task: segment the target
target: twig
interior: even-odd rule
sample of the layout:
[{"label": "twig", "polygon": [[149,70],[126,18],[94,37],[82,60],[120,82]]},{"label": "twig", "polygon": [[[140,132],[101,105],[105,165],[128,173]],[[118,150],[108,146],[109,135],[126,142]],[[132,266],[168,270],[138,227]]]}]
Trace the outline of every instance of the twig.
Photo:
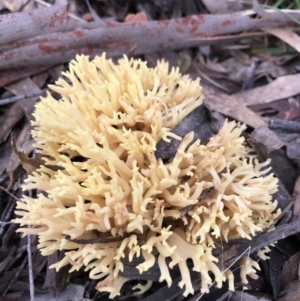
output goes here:
[{"label": "twig", "polygon": [[[134,45],[137,45],[135,52],[136,55],[167,49],[178,49],[186,47],[193,47],[218,43],[226,37],[226,41],[242,38],[246,35],[240,33],[270,28],[295,26],[294,22],[281,11],[265,10],[264,19],[250,18],[256,13],[252,10],[223,15],[195,15],[184,18],[158,21],[145,21],[138,24],[110,22],[105,26],[95,22],[79,25],[78,23],[64,22],[64,16],[68,13],[60,8],[56,8],[60,18],[56,17],[54,8],[50,7],[51,13],[37,9],[33,11],[34,17],[20,13],[15,14],[13,20],[3,18],[0,30],[1,44],[6,46],[1,46],[0,61],[0,69],[46,64],[50,63],[54,64],[69,61],[78,53],[82,53],[94,56],[105,51],[111,56],[119,56],[130,51]],[[42,25],[36,26],[37,18],[43,19],[45,14],[47,20]],[[294,10],[290,14],[300,21],[300,12]],[[17,24],[19,20],[26,31],[18,25],[18,31],[15,36],[14,24]],[[19,44],[22,39],[22,45]]]},{"label": "twig", "polygon": [[44,89],[39,91],[33,92],[28,94],[20,95],[15,96],[3,99],[0,99],[0,106],[3,105],[9,104],[15,102],[38,96],[40,96],[46,92],[47,90],[48,89]]},{"label": "twig", "polygon": [[[27,237],[27,246],[28,264],[29,279],[30,293],[30,301],[34,301],[35,299],[34,283],[33,270],[32,258],[31,241],[31,237],[30,233]],[[33,194],[32,190],[29,190],[29,194],[28,192],[29,197],[33,198]],[[33,154],[33,157],[35,157],[35,151]],[[32,226],[28,225],[28,229],[29,228]]]},{"label": "twig", "polygon": [[4,191],[15,200],[18,201],[20,201],[20,199],[15,196],[7,190],[7,189],[0,185],[0,189]]},{"label": "twig", "polygon": [[300,122],[297,121],[283,120],[276,118],[272,118],[269,122],[269,128],[272,129],[278,129],[282,130],[286,132],[293,133],[300,133]]},{"label": "twig", "polygon": [[[31,235],[28,235],[27,238],[27,245],[28,263],[29,280],[30,292],[30,301],[34,301],[35,299],[34,285],[33,270],[32,259],[31,242]],[[28,227],[30,227],[29,225]]]},{"label": "twig", "polygon": [[0,221],[0,225],[9,225],[13,223],[11,222],[4,222]]}]

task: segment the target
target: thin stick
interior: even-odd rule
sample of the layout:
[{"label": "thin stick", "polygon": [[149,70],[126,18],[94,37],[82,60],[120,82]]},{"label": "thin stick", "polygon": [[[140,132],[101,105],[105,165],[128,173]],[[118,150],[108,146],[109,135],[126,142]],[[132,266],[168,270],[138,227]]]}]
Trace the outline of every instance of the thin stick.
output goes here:
[{"label": "thin stick", "polygon": [[7,190],[7,189],[0,185],[0,189],[4,191],[15,200],[18,201],[20,201],[20,199],[15,196]]},{"label": "thin stick", "polygon": [[[28,263],[29,280],[30,288],[30,300],[33,301],[35,300],[34,284],[33,271],[32,260],[31,243],[31,235],[28,235],[27,238],[27,245]],[[30,227],[29,225],[28,227]]]},{"label": "thin stick", "polygon": [[283,120],[276,118],[272,118],[269,123],[269,128],[272,129],[278,129],[282,130],[286,132],[295,133],[299,133],[300,131],[300,123],[299,121]]},{"label": "thin stick", "polygon": [[19,95],[3,99],[0,99],[0,106],[3,105],[9,104],[15,102],[26,99],[38,96],[40,96],[46,92],[47,90],[48,89],[44,89],[36,92],[34,92],[27,94]]},{"label": "thin stick", "polygon": [[11,222],[4,222],[0,221],[0,225],[8,225],[13,223]]}]

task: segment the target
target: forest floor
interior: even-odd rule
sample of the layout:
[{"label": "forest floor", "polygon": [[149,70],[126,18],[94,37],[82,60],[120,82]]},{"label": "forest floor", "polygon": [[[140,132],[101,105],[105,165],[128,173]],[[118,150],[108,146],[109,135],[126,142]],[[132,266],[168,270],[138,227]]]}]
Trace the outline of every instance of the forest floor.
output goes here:
[{"label": "forest floor", "polygon": [[[108,294],[96,292],[95,288],[97,281],[88,279],[88,272],[80,271],[69,274],[67,266],[58,273],[47,268],[59,259],[58,253],[44,258],[37,248],[37,238],[33,236],[22,238],[16,231],[19,225],[9,222],[14,216],[15,203],[22,197],[22,184],[26,178],[26,158],[34,153],[30,124],[35,105],[46,92],[48,84],[54,83],[67,68],[67,63],[78,54],[83,53],[92,57],[106,52],[109,57],[118,58],[124,55],[140,58],[153,68],[158,60],[166,60],[170,67],[179,67],[182,74],[187,74],[194,79],[200,76],[206,106],[220,118],[228,118],[247,125],[245,136],[262,160],[272,158],[271,165],[279,181],[278,191],[274,196],[283,212],[274,231],[258,233],[252,240],[238,240],[223,245],[219,256],[228,259],[227,266],[235,264],[238,260],[272,244],[269,261],[259,261],[261,271],[257,273],[258,279],[249,281],[248,285],[241,285],[237,280],[235,292],[229,291],[227,287],[219,289],[212,285],[208,294],[202,294],[199,290],[199,283],[195,281],[195,294],[184,298],[176,280],[169,289],[166,283],[154,283],[149,291],[139,296],[128,294],[124,285],[123,293],[114,300],[165,300],[211,301],[232,300],[266,300],[295,301],[300,299],[300,115],[300,38],[298,34],[300,21],[300,1],[280,1],[160,0],[138,1],[132,0],[112,1],[98,0],[58,0],[54,1],[28,0],[0,0],[0,300],[59,300],[63,301],[96,300],[108,300]],[[10,141],[14,133],[15,152]]]}]

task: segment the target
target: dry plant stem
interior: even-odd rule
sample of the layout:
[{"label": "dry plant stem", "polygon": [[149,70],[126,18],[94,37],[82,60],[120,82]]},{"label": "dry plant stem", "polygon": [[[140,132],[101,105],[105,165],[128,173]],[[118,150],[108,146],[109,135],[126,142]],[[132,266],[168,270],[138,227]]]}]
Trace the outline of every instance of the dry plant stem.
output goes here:
[{"label": "dry plant stem", "polygon": [[[89,24],[80,24],[73,22],[66,22],[67,13],[63,8],[52,8],[34,11],[34,16],[15,14],[13,18],[14,24],[18,24],[22,19],[20,31],[16,34],[16,30],[8,16],[3,17],[0,33],[1,43],[5,48],[1,47],[0,62],[0,69],[25,66],[69,61],[75,54],[79,52],[93,56],[106,50],[112,56],[119,56],[129,51],[136,44],[135,54],[140,54],[167,49],[177,49],[209,44],[219,42],[216,38],[245,31],[256,30],[270,27],[275,28],[286,26],[295,26],[294,22],[289,16],[300,21],[300,12],[291,11],[288,15],[280,11],[266,10],[264,17],[259,19],[250,17],[255,13],[251,10],[228,15],[195,15],[184,18],[160,21],[147,21],[139,23],[120,23],[112,22],[103,27],[97,22]],[[43,22],[42,26],[38,23],[37,14]],[[22,40],[22,45],[17,41]],[[28,30],[27,24],[31,24]],[[25,39],[31,39],[30,43]]]},{"label": "dry plant stem", "polygon": [[276,118],[272,118],[269,123],[269,128],[272,129],[279,129],[285,131],[283,132],[295,133],[299,133],[300,131],[300,122],[296,121],[287,120],[283,120]]}]

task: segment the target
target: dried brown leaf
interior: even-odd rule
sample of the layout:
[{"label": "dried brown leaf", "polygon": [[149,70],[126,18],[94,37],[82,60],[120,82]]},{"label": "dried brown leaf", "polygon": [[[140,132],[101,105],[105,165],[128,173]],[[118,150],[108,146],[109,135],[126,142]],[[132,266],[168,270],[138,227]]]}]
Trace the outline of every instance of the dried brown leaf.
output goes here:
[{"label": "dried brown leaf", "polygon": [[[12,146],[16,145],[15,146],[14,152],[11,152],[11,154],[7,163],[7,167],[6,169],[8,173],[10,173],[14,171],[19,165],[21,160],[22,163],[24,160],[24,156],[26,156],[30,154],[33,150],[33,146],[32,144],[33,142],[30,137],[30,125],[31,124],[27,123],[25,125],[18,136],[12,135]],[[23,166],[25,169],[27,171],[25,167]],[[17,152],[15,150],[16,148]],[[19,154],[21,153],[22,155]]]},{"label": "dried brown leaf", "polygon": [[[26,172],[30,175],[34,171],[42,164],[44,164],[44,162],[41,155],[37,154],[35,158],[29,158],[27,154],[23,152],[18,150],[17,145],[16,139],[14,135],[12,135],[11,139],[12,147],[14,152],[17,156]],[[8,169],[8,172],[11,172],[12,170],[11,166],[9,171]],[[16,165],[15,163],[14,167]]]},{"label": "dried brown leaf", "polygon": [[20,121],[24,115],[24,111],[22,107],[21,107],[19,103],[13,103],[15,104],[11,105],[1,117],[0,120],[0,129],[1,127],[0,136],[0,143],[1,143],[6,140],[16,123]]},{"label": "dried brown leaf", "polygon": [[[24,115],[31,121],[33,109],[34,111],[34,106],[38,99],[38,97],[34,97],[32,98],[28,98],[21,101],[13,104],[5,113],[0,120],[0,129],[1,127],[0,136],[0,143],[6,140],[9,135],[12,131],[13,127],[20,121]],[[11,84],[6,86],[5,89],[16,95],[21,95],[41,91],[37,85],[31,78],[27,77],[23,79]]]},{"label": "dried brown leaf", "polygon": [[14,82],[22,79],[29,76],[34,75],[49,69],[52,68],[52,65],[45,65],[37,67],[36,66],[19,69],[14,69],[2,71],[0,73],[0,87],[3,87]]},{"label": "dried brown leaf", "polygon": [[209,106],[214,110],[225,115],[242,122],[254,128],[264,125],[266,125],[265,121],[258,115],[246,107],[242,102],[240,98],[233,95],[228,95],[221,93],[217,92],[212,88],[206,85],[203,85],[203,92],[206,101]]},{"label": "dried brown leaf", "polygon": [[275,80],[269,84],[239,93],[232,95],[235,99],[239,99],[240,103],[247,106],[250,105],[254,105],[272,102],[276,100],[287,98],[296,95],[300,93],[300,87],[299,83],[300,79],[300,74],[293,75],[289,75],[280,77]]},{"label": "dried brown leaf", "polygon": [[286,43],[294,48],[299,52],[300,52],[300,39],[299,35],[295,33],[292,29],[286,28],[278,28],[274,29],[267,29],[263,30],[277,37]]},{"label": "dried brown leaf", "polygon": [[258,64],[257,69],[256,67],[255,75],[256,79],[263,77],[272,78],[276,78],[289,75],[288,74],[288,70],[282,66],[278,65],[275,60],[271,59],[273,60],[264,60]]}]

